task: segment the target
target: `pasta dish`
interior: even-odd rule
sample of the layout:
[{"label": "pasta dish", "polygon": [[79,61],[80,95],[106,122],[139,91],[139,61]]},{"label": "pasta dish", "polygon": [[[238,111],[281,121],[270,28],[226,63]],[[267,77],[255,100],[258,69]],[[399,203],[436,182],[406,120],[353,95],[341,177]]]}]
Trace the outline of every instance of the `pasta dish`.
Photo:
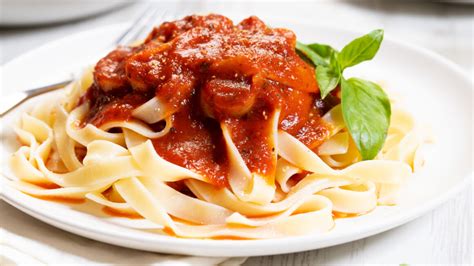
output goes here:
[{"label": "pasta dish", "polygon": [[[340,51],[327,45],[298,43],[292,30],[271,28],[256,17],[250,17],[236,24],[224,16],[211,14],[204,16],[190,16],[155,27],[145,40],[135,45],[115,48],[64,90],[60,97],[39,103],[21,117],[14,129],[22,145],[11,157],[10,166],[17,179],[11,184],[19,190],[35,197],[54,199],[85,199],[101,206],[112,214],[147,222],[157,231],[182,238],[245,239],[273,238],[327,232],[333,227],[335,218],[362,215],[381,205],[395,205],[397,192],[421,161],[418,151],[424,139],[411,115],[396,105],[376,83],[356,78],[344,79],[343,70],[375,56],[384,34],[379,30],[357,39]],[[362,45],[366,46],[361,53],[353,50]]]}]

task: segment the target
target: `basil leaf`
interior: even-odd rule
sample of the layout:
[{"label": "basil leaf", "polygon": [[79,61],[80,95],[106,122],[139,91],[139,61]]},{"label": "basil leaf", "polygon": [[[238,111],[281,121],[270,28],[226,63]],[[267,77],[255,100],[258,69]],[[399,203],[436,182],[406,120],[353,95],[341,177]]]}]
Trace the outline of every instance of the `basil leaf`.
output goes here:
[{"label": "basil leaf", "polygon": [[338,60],[342,70],[348,67],[353,66],[362,62],[373,58],[377,52],[383,39],[384,31],[380,29],[379,30],[375,30],[366,35],[365,35],[354,40],[344,47],[338,56]]},{"label": "basil leaf", "polygon": [[326,66],[330,65],[324,60],[324,58],[319,55],[306,45],[299,42],[297,42],[296,45],[296,50],[300,52],[304,55],[309,59],[310,59],[312,63],[316,66],[320,66],[321,65]]},{"label": "basil leaf", "polygon": [[333,55],[338,53],[338,51],[328,45],[316,43],[313,43],[306,46],[310,48],[310,49],[321,57],[329,64],[330,64],[331,60]]},{"label": "basil leaf", "polygon": [[316,76],[317,80],[320,90],[321,98],[324,99],[333,89],[337,87],[337,86],[340,81],[342,74],[338,63],[336,59],[336,53],[331,53],[329,61],[329,66],[317,66],[316,71]]},{"label": "basil leaf", "polygon": [[361,155],[363,160],[369,160],[375,158],[382,148],[386,138],[388,129],[390,123],[391,109],[390,102],[384,91],[376,84],[372,82],[356,78],[352,78],[348,80],[342,79],[342,109],[344,121]]},{"label": "basil leaf", "polygon": [[338,84],[340,80],[341,75],[336,57],[337,51],[328,45],[324,45],[315,43],[309,45],[305,45],[301,43],[297,42],[296,49],[305,55],[316,67],[316,79],[317,79],[321,94],[321,98],[324,99]]},{"label": "basil leaf", "polygon": [[323,99],[338,85],[341,76],[330,67],[320,66],[319,65],[316,69],[316,74],[317,80],[319,87],[322,100]]}]

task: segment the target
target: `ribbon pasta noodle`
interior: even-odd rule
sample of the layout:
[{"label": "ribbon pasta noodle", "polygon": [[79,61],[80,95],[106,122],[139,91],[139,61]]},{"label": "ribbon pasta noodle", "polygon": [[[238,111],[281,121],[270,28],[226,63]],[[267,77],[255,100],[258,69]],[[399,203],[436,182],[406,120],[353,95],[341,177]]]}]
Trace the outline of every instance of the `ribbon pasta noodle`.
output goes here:
[{"label": "ribbon pasta noodle", "polygon": [[[333,212],[352,214],[363,214],[371,211],[379,204],[395,204],[396,193],[417,166],[416,154],[425,137],[410,114],[397,106],[393,106],[390,126],[384,147],[374,160],[363,161],[343,121],[340,105],[335,105],[317,121],[329,126],[321,142],[313,148],[296,134],[281,127],[290,107],[264,108],[257,126],[249,122],[233,118],[219,119],[221,108],[233,113],[250,112],[258,99],[249,98],[250,108],[245,97],[237,104],[246,110],[237,109],[229,99],[223,107],[217,101],[203,107],[208,116],[220,121],[211,125],[215,131],[223,133],[219,138],[223,152],[218,155],[227,159],[213,168],[226,173],[226,180],[209,178],[210,172],[203,171],[202,164],[209,163],[202,158],[189,157],[187,162],[183,162],[162,152],[156,142],[168,138],[179,142],[181,106],[164,104],[165,99],[183,96],[178,94],[160,95],[170,86],[184,92],[198,83],[194,77],[178,83],[171,77],[155,96],[134,105],[127,119],[104,120],[102,124],[93,119],[103,119],[106,115],[90,117],[107,109],[108,104],[94,110],[94,103],[83,99],[93,84],[100,84],[103,91],[113,90],[117,80],[105,80],[99,75],[100,61],[94,71],[88,69],[82,77],[66,88],[62,96],[37,105],[27,113],[23,114],[14,129],[22,145],[11,157],[10,166],[17,179],[11,184],[21,192],[40,197],[59,197],[75,199],[87,199],[101,206],[138,217],[149,224],[148,228],[186,238],[272,238],[326,232],[334,226]],[[219,86],[245,86],[249,82],[249,90],[256,84],[277,90],[281,84],[298,85],[294,80],[284,81],[278,75],[249,67],[245,58],[237,57],[239,70],[234,61],[220,60],[206,67],[210,72],[223,71],[225,78],[211,81],[204,87],[212,92]],[[205,155],[209,146],[215,149],[217,144],[194,147],[193,140],[202,134],[197,130],[195,138],[186,139],[186,145],[167,147],[176,154],[184,154],[180,149],[196,149]],[[264,137],[255,143],[246,143],[239,135],[239,128],[247,129],[245,137],[265,131]],[[131,73],[133,90],[142,90],[147,83]],[[228,73],[252,77],[251,82],[245,78],[228,85]],[[252,153],[258,152],[256,146],[265,151],[259,154],[262,158],[260,162],[251,161]],[[198,25],[214,18],[199,17],[189,22]],[[254,18],[237,27],[244,28],[257,23]],[[155,44],[138,52],[165,48]],[[180,79],[188,78],[191,73],[181,70]],[[208,99],[203,90],[201,101]],[[212,132],[203,137],[215,138]],[[159,28],[151,34],[161,34]]]}]

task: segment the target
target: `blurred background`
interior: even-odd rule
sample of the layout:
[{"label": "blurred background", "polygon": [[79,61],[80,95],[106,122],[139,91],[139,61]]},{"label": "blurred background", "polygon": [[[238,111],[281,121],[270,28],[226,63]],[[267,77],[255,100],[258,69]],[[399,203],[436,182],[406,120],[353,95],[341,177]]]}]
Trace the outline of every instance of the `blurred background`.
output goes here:
[{"label": "blurred background", "polygon": [[[306,23],[314,23],[364,32],[377,28],[383,28],[388,36],[435,51],[462,67],[470,76],[474,76],[473,38],[474,12],[474,0],[423,1],[407,0],[352,0],[276,1],[181,1],[83,0],[0,0],[0,65],[5,64],[21,54],[54,40],[68,35],[95,28],[134,20],[149,4],[156,5],[175,17],[179,17],[190,14],[215,12],[231,16],[236,13],[238,17],[254,15],[264,18],[275,18],[283,20],[296,20]],[[268,257],[258,257],[247,260],[246,265],[308,265],[313,264],[381,262],[410,263],[446,263],[455,264],[472,263],[472,188],[469,188],[439,208],[410,223],[376,236],[342,245],[315,251]],[[2,224],[2,228],[8,229],[9,225],[19,222],[25,227],[35,230],[43,229],[58,238],[64,237],[88,245],[93,240],[87,240],[59,230],[37,221],[0,201],[0,208],[8,217]],[[97,243],[91,246],[110,251],[117,248]],[[467,210],[459,217],[455,210]],[[133,256],[141,256],[139,252],[134,250]],[[113,263],[102,258],[102,263]],[[120,252],[129,252],[120,248]],[[407,65],[411,61],[407,57]]]},{"label": "blurred background", "polygon": [[193,13],[205,13],[214,12],[226,15],[233,13],[275,17],[279,19],[295,19],[365,32],[382,26],[388,35],[400,38],[401,40],[429,48],[449,58],[467,69],[472,71],[474,0],[447,0],[443,1],[397,0],[324,0],[302,1],[207,1],[115,0],[1,0],[0,23],[1,54],[0,63],[4,63],[24,52],[49,41],[92,28],[112,24],[131,21],[150,3],[161,7],[177,17]]}]

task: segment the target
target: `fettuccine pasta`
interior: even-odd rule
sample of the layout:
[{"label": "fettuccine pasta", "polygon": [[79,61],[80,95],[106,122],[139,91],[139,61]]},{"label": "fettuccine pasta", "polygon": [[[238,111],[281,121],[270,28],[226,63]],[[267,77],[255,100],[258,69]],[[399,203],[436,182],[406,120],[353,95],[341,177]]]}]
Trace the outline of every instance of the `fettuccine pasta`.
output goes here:
[{"label": "fettuccine pasta", "polygon": [[[178,49],[183,35],[192,36],[188,33],[215,18],[199,17],[185,20],[194,27],[172,31],[166,23],[155,30],[145,43],[154,43],[131,55],[121,56],[135,62],[125,64],[124,77],[131,82],[125,85],[116,76],[101,73],[102,59],[93,70],[88,70],[76,81],[65,88],[62,95],[35,105],[33,109],[23,114],[14,129],[22,145],[11,157],[10,166],[17,179],[11,184],[19,190],[32,196],[52,198],[86,199],[104,207],[135,218],[135,222],[146,221],[146,228],[185,238],[235,238],[252,239],[273,238],[325,232],[334,227],[334,212],[357,215],[368,213],[378,206],[395,204],[397,192],[421,162],[418,150],[426,138],[410,114],[396,105],[392,105],[392,115],[385,145],[375,159],[363,161],[344,122],[340,104],[336,104],[323,114],[308,117],[309,121],[318,122],[318,131],[292,129],[290,106],[278,105],[263,108],[262,116],[251,116],[260,96],[247,101],[239,100],[236,106],[231,99],[221,106],[215,95],[205,95],[215,91],[217,85],[230,88],[237,86],[266,86],[268,91],[284,84],[286,89],[306,91],[301,82],[305,70],[297,64],[304,64],[287,55],[286,64],[294,64],[295,77],[284,81],[280,75],[284,69],[274,72],[241,65],[250,64],[245,57],[232,57],[242,69],[237,69],[235,61],[217,60],[199,66],[201,71],[209,71],[216,75],[225,71],[221,80],[196,81],[197,70],[180,69],[177,73],[163,74],[167,82],[162,85],[159,71],[155,69],[157,80],[127,68],[139,63],[146,51],[155,55],[166,49]],[[183,114],[183,104],[166,104],[171,97],[180,97],[191,87],[196,88],[199,84],[209,90],[193,93],[200,96],[206,119],[214,119],[209,134],[200,130],[208,126],[207,121],[180,131],[187,118],[195,116],[193,111]],[[99,103],[91,98],[91,90],[105,94],[124,86],[147,96],[137,101],[126,98],[125,102]],[[242,29],[249,27],[263,27],[254,17],[238,25]],[[150,83],[159,87],[155,96],[144,93]],[[284,31],[276,28],[273,36],[283,36],[279,41],[290,39]],[[122,109],[113,116],[106,111],[114,104]],[[302,137],[303,132],[315,133],[311,142]],[[262,131],[263,138],[252,137],[248,144],[246,139]],[[233,76],[245,77],[229,85]],[[183,140],[185,132],[192,132],[192,138]],[[195,139],[216,141],[196,144]],[[164,63],[157,55],[153,64]],[[232,114],[222,118],[223,109]],[[184,51],[172,50],[184,58]],[[184,153],[195,150],[196,157]],[[219,32],[227,30],[222,24]],[[117,58],[109,55],[109,62]],[[173,93],[162,92],[171,89]],[[129,116],[121,117],[127,111]],[[216,156],[215,149],[220,149]]]}]

